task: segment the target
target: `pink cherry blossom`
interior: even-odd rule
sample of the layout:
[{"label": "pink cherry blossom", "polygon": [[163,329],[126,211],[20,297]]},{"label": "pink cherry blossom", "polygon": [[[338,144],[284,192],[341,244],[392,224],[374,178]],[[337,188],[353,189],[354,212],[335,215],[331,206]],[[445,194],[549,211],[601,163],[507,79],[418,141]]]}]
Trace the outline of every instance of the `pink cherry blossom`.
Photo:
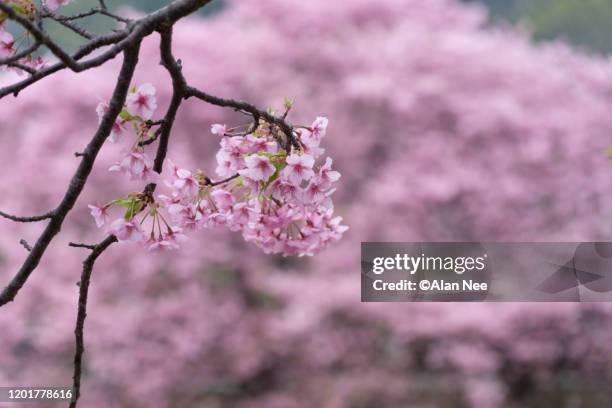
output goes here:
[{"label": "pink cherry blossom", "polygon": [[311,134],[312,136],[320,141],[325,136],[327,127],[328,125],[328,119],[325,117],[317,117],[310,127]]},{"label": "pink cherry blossom", "polygon": [[286,158],[287,165],[281,173],[281,177],[298,186],[303,180],[309,180],[314,174],[312,167],[314,163],[314,158],[311,156],[306,154],[302,155],[292,154]]},{"label": "pink cherry blossom", "polygon": [[174,188],[178,195],[187,196],[193,196],[197,194],[200,188],[198,181],[192,173],[192,172],[186,169],[180,168],[173,163],[170,159],[168,162],[172,173],[172,180],[168,184],[173,188]]},{"label": "pink cherry blossom", "polygon": [[123,172],[128,175],[129,175],[132,180],[141,180],[148,181],[152,175],[151,169],[152,163],[148,156],[144,152],[131,151],[126,154],[123,160],[112,165],[109,169],[109,171],[114,171]]},{"label": "pink cherry blossom", "polygon": [[211,133],[218,136],[222,137],[223,135],[224,137],[227,132],[227,128],[225,124],[215,124],[211,125]]},{"label": "pink cherry blossom", "polygon": [[221,189],[217,189],[210,194],[217,208],[222,212],[227,212],[231,210],[235,202],[235,197],[228,191]]},{"label": "pink cherry blossom", "polygon": [[12,56],[15,51],[13,47],[14,42],[14,38],[9,32],[0,30],[0,58],[7,58]]},{"label": "pink cherry blossom", "polygon": [[256,154],[245,157],[246,169],[240,170],[238,173],[253,180],[258,181],[266,181],[276,172],[276,168],[272,165],[267,157]]},{"label": "pink cherry blossom", "polygon": [[250,153],[265,152],[276,154],[278,151],[278,143],[275,141],[271,141],[264,137],[257,137],[251,134],[246,136],[246,140],[249,146],[248,148]]},{"label": "pink cherry blossom", "polygon": [[156,97],[156,89],[151,83],[145,83],[137,88],[135,92],[130,93],[126,99],[127,110],[130,115],[139,117],[145,120],[150,120],[157,106]]},{"label": "pink cherry blossom", "polygon": [[140,228],[139,224],[134,221],[127,221],[123,218],[119,218],[112,222],[109,228],[109,233],[115,235],[119,241],[127,241],[134,242],[141,241],[144,237],[144,236]]},{"label": "pink cherry blossom", "polygon": [[236,173],[237,169],[230,157],[230,156],[227,152],[223,150],[219,150],[216,155],[216,159],[218,164],[215,170],[216,174],[223,178],[228,177]]},{"label": "pink cherry blossom", "polygon": [[56,11],[60,6],[63,6],[69,4],[73,0],[43,0],[43,5],[52,11]]},{"label": "pink cherry blossom", "polygon": [[319,170],[316,176],[320,184],[326,188],[330,188],[331,184],[339,180],[341,176],[339,172],[335,171],[331,168],[333,161],[330,157],[327,157],[325,163]]},{"label": "pink cherry blossom", "polygon": [[[117,117],[112,127],[111,132],[108,139],[112,142],[117,142],[121,136],[123,136],[127,131],[125,127],[124,122],[120,117]],[[96,111],[98,115],[98,122],[100,123],[103,117],[108,110],[108,104],[105,102],[100,102],[97,107]]]},{"label": "pink cherry blossom", "polygon": [[167,232],[156,238],[151,236],[148,240],[144,241],[144,245],[149,252],[153,252],[171,250],[177,249],[180,247],[180,243],[184,242],[187,239],[180,228],[176,227],[168,228]]},{"label": "pink cherry blossom", "polygon": [[106,224],[108,221],[110,216],[108,213],[108,207],[104,206],[92,205],[87,205],[90,209],[91,214],[94,219],[97,226],[99,228]]}]

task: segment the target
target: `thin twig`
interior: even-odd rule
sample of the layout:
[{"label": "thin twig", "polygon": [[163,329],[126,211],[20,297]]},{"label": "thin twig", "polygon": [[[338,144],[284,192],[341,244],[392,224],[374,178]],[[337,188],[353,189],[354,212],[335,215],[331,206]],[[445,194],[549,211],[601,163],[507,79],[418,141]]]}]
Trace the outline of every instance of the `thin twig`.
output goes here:
[{"label": "thin twig", "polygon": [[21,239],[19,242],[29,253],[32,249],[32,248],[29,244],[25,239]]},{"label": "thin twig", "polygon": [[28,223],[41,221],[52,218],[55,214],[56,210],[53,210],[46,213],[39,215],[26,217],[13,215],[0,211],[0,217],[1,217],[17,222]]},{"label": "thin twig", "polygon": [[227,178],[217,181],[213,181],[208,178],[206,178],[206,183],[204,183],[208,186],[217,186],[228,182],[240,176],[240,174],[235,174]]},{"label": "thin twig", "polygon": [[76,408],[80,393],[82,369],[82,361],[84,350],[84,325],[87,314],[88,291],[94,264],[97,258],[112,244],[117,241],[115,235],[111,235],[96,245],[89,245],[86,247],[92,250],[89,256],[85,259],[79,284],[79,293],[77,318],[74,332],[75,334],[75,347],[73,381],[73,398],[70,403],[70,408]]},{"label": "thin twig", "polygon": [[284,134],[286,138],[285,148],[289,153],[292,146],[298,148],[299,144],[293,133],[293,127],[283,119],[275,116],[264,110],[262,110],[247,102],[230,99],[226,99],[211,95],[191,86],[187,86],[186,93],[186,98],[195,97],[208,103],[218,106],[231,108],[248,113],[253,117],[258,117],[273,125],[277,126]]}]

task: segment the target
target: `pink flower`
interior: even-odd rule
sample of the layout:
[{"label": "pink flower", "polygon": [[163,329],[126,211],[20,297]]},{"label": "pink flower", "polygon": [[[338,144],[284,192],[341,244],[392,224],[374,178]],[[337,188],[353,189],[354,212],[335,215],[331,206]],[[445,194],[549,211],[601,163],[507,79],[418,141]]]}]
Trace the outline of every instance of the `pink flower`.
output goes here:
[{"label": "pink flower", "polygon": [[247,169],[237,172],[241,175],[249,178],[256,181],[266,181],[275,173],[276,169],[270,162],[268,158],[257,154],[253,154],[245,158]]},{"label": "pink flower", "polygon": [[[317,117],[309,129],[299,129],[299,137],[303,144],[314,151],[316,151],[323,137],[325,136],[328,123],[328,119],[324,117]],[[318,156],[318,153],[313,155]]]},{"label": "pink flower", "polygon": [[155,96],[156,90],[152,84],[147,83],[142,85],[134,92],[129,94],[126,100],[127,109],[129,114],[133,116],[137,116],[145,120],[147,120],[151,118],[154,111],[157,107],[156,97]]},{"label": "pink flower", "polygon": [[216,155],[216,159],[218,164],[215,170],[217,174],[221,177],[229,177],[236,173],[236,168],[227,152],[223,150],[219,150]]},{"label": "pink flower", "polygon": [[244,167],[244,155],[249,152],[248,146],[245,142],[245,138],[240,136],[233,137],[223,137],[220,142],[221,146],[221,151],[225,152],[226,155],[225,158],[230,161],[235,168],[240,168]]},{"label": "pink flower", "polygon": [[328,119],[325,117],[317,117],[310,127],[311,132],[311,136],[315,138],[320,141],[325,135],[328,124]]},{"label": "pink flower", "polygon": [[177,249],[181,246],[179,244],[187,240],[187,237],[183,234],[181,229],[177,227],[172,227],[174,228],[169,228],[167,233],[158,238],[150,237],[144,244],[148,251],[153,252]]},{"label": "pink flower", "polygon": [[[125,123],[118,117],[117,117],[112,127],[109,139],[113,143],[118,141],[119,137],[120,137],[126,133],[126,129],[123,123]],[[108,104],[105,102],[100,102],[96,108],[96,111],[98,115],[98,121],[100,124],[104,116],[108,110]]]},{"label": "pink flower", "polygon": [[186,197],[192,197],[197,195],[200,188],[199,183],[190,171],[179,167],[175,165],[172,161],[168,160],[169,166],[171,169],[172,175],[172,179],[168,184],[175,189],[178,195]]},{"label": "pink flower", "polygon": [[139,225],[133,221],[127,221],[123,218],[119,218],[112,223],[109,228],[109,233],[115,235],[119,241],[127,241],[134,242],[141,241],[144,237]]},{"label": "pink flower", "polygon": [[43,5],[52,11],[56,11],[60,6],[63,6],[68,4],[73,0],[43,0]]},{"label": "pink flower", "polygon": [[7,58],[13,55],[15,51],[13,47],[14,39],[12,35],[8,32],[4,31],[0,31],[0,58]]},{"label": "pink flower", "polygon": [[302,155],[292,154],[286,158],[287,166],[283,170],[281,174],[284,179],[298,186],[303,180],[309,180],[314,174],[312,167],[314,163],[314,158],[311,156],[306,154]]},{"label": "pink flower", "polygon": [[235,202],[235,197],[228,191],[221,189],[216,189],[210,194],[217,208],[222,212],[226,212],[230,211]]},{"label": "pink flower", "polygon": [[109,171],[121,171],[129,175],[132,180],[148,180],[152,177],[151,165],[151,161],[145,153],[131,151],[126,155],[122,161],[114,164],[109,169]]},{"label": "pink flower", "polygon": [[98,228],[99,228],[107,223],[109,218],[108,209],[107,207],[103,207],[96,205],[87,205],[90,209],[91,214],[95,221]]},{"label": "pink flower", "polygon": [[211,133],[218,136],[222,137],[223,135],[224,137],[227,132],[227,128],[225,124],[213,124],[211,127]]},{"label": "pink flower", "polygon": [[246,140],[249,145],[249,152],[253,153],[262,152],[266,152],[274,154],[278,153],[278,145],[276,141],[270,141],[266,138],[262,137],[257,137],[251,134],[246,136]]},{"label": "pink flower", "polygon": [[324,165],[320,168],[318,173],[317,178],[324,189],[326,189],[330,187],[332,183],[333,183],[340,179],[341,175],[340,173],[331,169],[332,164],[333,160],[328,156]]},{"label": "pink flower", "polygon": [[325,197],[323,184],[318,180],[313,179],[304,191],[304,199],[305,203],[317,203]]}]

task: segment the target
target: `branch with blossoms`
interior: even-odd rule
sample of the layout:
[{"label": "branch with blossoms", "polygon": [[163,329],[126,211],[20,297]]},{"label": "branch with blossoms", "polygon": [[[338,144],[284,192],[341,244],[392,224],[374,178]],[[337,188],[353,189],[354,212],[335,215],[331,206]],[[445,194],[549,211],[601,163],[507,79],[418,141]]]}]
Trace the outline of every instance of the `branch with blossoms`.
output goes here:
[{"label": "branch with blossoms", "polygon": [[[55,208],[41,215],[20,216],[0,211],[0,216],[15,222],[47,222],[46,227],[33,245],[20,241],[27,254],[22,266],[0,294],[0,306],[12,301],[35,269],[79,197],[94,166],[97,155],[106,142],[124,144],[123,156],[107,170],[143,182],[142,190],[111,199],[104,205],[88,205],[98,229],[103,227],[108,235],[97,244],[70,243],[72,247],[90,250],[81,274],[75,338],[76,346],[73,377],[74,397],[69,406],[76,407],[80,393],[82,358],[84,351],[84,331],[89,283],[96,259],[114,243],[137,243],[152,252],[178,249],[188,235],[207,228],[224,227],[241,234],[246,241],[254,243],[265,252],[290,256],[314,255],[330,244],[340,239],[347,228],[335,214],[331,195],[341,174],[332,169],[332,158],[322,159],[324,151],[319,145],[326,135],[328,120],[318,116],[312,124],[296,126],[286,121],[293,103],[286,99],[283,112],[259,108],[247,102],[217,97],[189,85],[172,50],[172,27],[180,20],[208,4],[211,0],[175,0],[167,6],[134,21],[111,13],[102,0],[97,8],[74,15],[58,14],[60,8],[72,0],[44,0],[40,9],[30,0],[0,0],[0,69],[15,71],[24,79],[0,89],[0,98],[14,95],[64,68],[78,73],[101,65],[122,54],[123,60],[111,98],[97,107],[98,127],[86,147],[76,154],[80,162],[61,200]],[[182,103],[189,97],[206,103],[239,111],[251,117],[248,123],[230,127],[224,124],[212,124],[211,133],[220,139],[213,172],[200,169],[186,169],[166,159],[175,118]],[[134,75],[142,40],[155,32],[160,34],[161,63],[172,80],[172,98],[163,116],[156,119],[157,102],[155,85],[149,83],[134,85]],[[44,22],[49,19],[63,25],[79,35],[85,41],[75,53],[69,54],[44,30]],[[122,26],[107,34],[94,35],[79,25],[80,19],[96,15],[112,19]],[[18,39],[6,26],[9,19],[23,30]],[[52,58],[36,54],[46,49]],[[150,149],[155,149],[154,159],[150,155]]]}]

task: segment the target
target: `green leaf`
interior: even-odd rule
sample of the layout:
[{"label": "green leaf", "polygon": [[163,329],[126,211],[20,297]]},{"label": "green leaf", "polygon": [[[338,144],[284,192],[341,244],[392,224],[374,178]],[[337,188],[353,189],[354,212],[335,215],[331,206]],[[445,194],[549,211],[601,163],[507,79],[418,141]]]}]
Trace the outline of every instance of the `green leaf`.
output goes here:
[{"label": "green leaf", "polygon": [[12,8],[15,12],[24,16],[28,17],[27,11],[22,7],[20,5],[14,4],[13,3]]},{"label": "green leaf", "polygon": [[134,117],[130,115],[127,111],[127,110],[123,109],[119,114],[119,117],[126,121],[131,121],[135,118]]},{"label": "green leaf", "polygon": [[131,206],[129,207],[124,215],[125,220],[130,220],[143,209],[144,203],[135,199],[134,199]]},{"label": "green leaf", "polygon": [[130,208],[133,204],[134,200],[133,198],[130,198],[126,199],[119,199],[112,201],[112,204],[115,205],[126,208]]}]

